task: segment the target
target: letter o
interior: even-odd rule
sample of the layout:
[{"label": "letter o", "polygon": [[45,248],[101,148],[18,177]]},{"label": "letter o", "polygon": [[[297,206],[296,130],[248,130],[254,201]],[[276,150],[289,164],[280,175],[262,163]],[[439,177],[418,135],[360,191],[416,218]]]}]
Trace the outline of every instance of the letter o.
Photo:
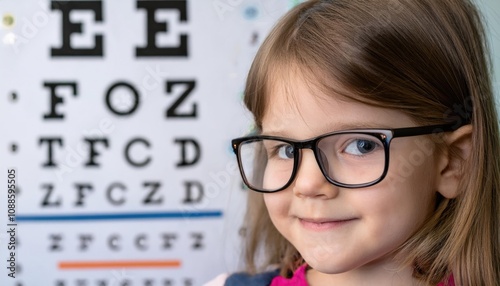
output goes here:
[{"label": "letter o", "polygon": [[[139,94],[137,90],[131,84],[124,82],[118,82],[114,84],[113,84],[108,90],[106,94],[106,104],[109,110],[115,114],[120,116],[129,115],[131,114],[138,108],[139,104]],[[124,87],[130,90],[134,98],[134,103],[132,107],[128,110],[124,111],[116,110],[113,106],[111,102],[112,93],[115,89],[120,87]]]}]

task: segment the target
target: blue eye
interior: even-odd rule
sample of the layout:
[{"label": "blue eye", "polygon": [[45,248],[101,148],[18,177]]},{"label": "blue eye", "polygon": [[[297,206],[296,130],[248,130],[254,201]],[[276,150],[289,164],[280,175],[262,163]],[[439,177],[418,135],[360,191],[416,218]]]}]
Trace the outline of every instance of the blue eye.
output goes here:
[{"label": "blue eye", "polygon": [[371,140],[361,139],[357,139],[350,142],[344,150],[344,152],[349,154],[358,156],[365,155],[369,154],[375,150],[379,147],[379,144]]},{"label": "blue eye", "polygon": [[277,153],[279,158],[284,159],[293,159],[294,157],[294,150],[293,146],[289,145],[282,145],[277,148]]}]

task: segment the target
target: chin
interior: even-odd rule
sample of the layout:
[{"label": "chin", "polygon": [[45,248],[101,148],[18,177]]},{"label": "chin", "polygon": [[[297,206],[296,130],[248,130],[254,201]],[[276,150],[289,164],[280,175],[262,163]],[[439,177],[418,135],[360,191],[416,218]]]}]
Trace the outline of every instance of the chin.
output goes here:
[{"label": "chin", "polygon": [[337,274],[347,272],[355,268],[356,266],[344,260],[340,259],[335,259],[331,257],[303,257],[304,259],[309,266],[319,272],[326,274]]}]

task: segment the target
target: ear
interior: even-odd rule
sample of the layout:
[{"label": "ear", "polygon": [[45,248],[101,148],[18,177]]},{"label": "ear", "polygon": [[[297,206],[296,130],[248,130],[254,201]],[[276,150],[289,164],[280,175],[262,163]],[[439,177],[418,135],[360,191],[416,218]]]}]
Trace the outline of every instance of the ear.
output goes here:
[{"label": "ear", "polygon": [[450,133],[448,133],[443,137],[444,141],[444,147],[439,156],[437,186],[438,192],[445,197],[451,199],[457,197],[459,194],[459,186],[460,180],[463,176],[463,166],[465,162],[469,157],[471,153],[472,143],[472,125],[465,125]]}]

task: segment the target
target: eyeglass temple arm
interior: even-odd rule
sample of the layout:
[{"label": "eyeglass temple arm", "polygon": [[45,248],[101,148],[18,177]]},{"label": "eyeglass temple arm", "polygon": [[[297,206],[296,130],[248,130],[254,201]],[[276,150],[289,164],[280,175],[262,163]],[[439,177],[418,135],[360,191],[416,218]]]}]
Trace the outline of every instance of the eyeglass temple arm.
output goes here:
[{"label": "eyeglass temple arm", "polygon": [[444,132],[453,131],[456,129],[455,124],[444,124],[440,125],[434,125],[426,126],[412,127],[404,128],[392,129],[393,133],[393,137],[403,137],[423,135],[436,133],[440,133]]}]

